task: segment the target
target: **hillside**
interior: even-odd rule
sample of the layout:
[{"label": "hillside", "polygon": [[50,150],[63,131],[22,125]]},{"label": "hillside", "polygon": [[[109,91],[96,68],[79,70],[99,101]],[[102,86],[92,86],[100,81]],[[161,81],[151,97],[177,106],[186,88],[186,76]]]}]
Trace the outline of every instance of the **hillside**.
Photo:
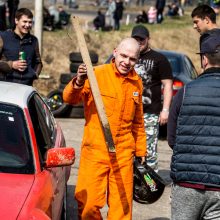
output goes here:
[{"label": "hillside", "polygon": [[[42,94],[46,94],[53,89],[58,87],[58,83],[60,74],[69,72],[69,53],[75,51],[79,52],[79,50],[75,34],[71,26],[65,30],[50,32],[44,32],[43,43],[43,55],[42,55],[44,67],[41,75],[49,75],[51,79],[40,79],[33,84]],[[150,31],[151,37],[150,43],[152,48],[164,49],[182,52],[188,55],[192,60],[198,71],[201,71],[200,64],[200,59],[196,52],[198,52],[198,48],[199,35],[192,27],[192,23],[190,15],[191,9],[188,9],[183,17],[175,19],[166,18],[162,24],[146,25]],[[99,64],[103,63],[117,44],[122,38],[130,36],[131,29],[135,24],[125,25],[122,26],[121,31],[99,32],[94,32],[91,27],[91,20],[88,18],[81,17],[81,24],[84,31],[88,49],[97,52],[99,56]]]}]

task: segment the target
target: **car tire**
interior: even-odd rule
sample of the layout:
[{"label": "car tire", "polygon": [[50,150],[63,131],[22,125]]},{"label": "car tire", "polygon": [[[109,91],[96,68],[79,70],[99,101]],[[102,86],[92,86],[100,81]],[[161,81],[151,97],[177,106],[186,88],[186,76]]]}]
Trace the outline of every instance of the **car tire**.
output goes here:
[{"label": "car tire", "polygon": [[58,89],[51,91],[47,96],[47,103],[50,109],[54,116],[54,117],[58,117],[65,116],[65,115],[68,111],[70,109],[70,105],[67,104],[63,102],[63,98],[62,97],[63,91]]},{"label": "car tire", "polygon": [[62,73],[60,76],[60,83],[63,84],[68,84],[72,79],[72,78],[76,76],[76,73]]},{"label": "car tire", "polygon": [[78,68],[81,63],[75,63],[71,62],[70,65],[70,72],[73,73],[77,73],[78,69]]},{"label": "car tire", "polygon": [[84,118],[84,109],[83,104],[80,104],[72,106],[72,108],[70,112],[69,113],[69,117],[72,118]]},{"label": "car tire", "polygon": [[[83,63],[83,59],[82,58],[81,53],[77,52],[73,52],[69,54],[69,60],[74,63]],[[92,64],[94,64],[98,63],[98,54],[92,51],[89,52],[89,53]]]}]

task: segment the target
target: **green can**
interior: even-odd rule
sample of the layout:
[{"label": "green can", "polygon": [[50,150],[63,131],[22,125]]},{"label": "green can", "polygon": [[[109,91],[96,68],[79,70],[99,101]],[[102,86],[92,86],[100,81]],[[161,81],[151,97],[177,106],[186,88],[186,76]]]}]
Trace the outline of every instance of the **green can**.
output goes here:
[{"label": "green can", "polygon": [[20,51],[22,52],[19,52],[19,60],[26,60],[26,53],[24,51]]}]

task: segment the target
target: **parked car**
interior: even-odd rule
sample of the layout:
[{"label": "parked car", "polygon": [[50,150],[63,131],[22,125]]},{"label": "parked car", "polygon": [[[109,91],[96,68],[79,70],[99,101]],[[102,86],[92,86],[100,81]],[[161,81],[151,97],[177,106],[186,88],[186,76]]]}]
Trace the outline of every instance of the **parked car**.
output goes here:
[{"label": "parked car", "polygon": [[42,220],[51,219],[55,220],[64,219],[66,214],[65,207],[66,189],[67,181],[70,175],[70,165],[74,164],[75,156],[74,148],[70,147],[65,147],[65,140],[61,128],[55,120],[52,114],[40,95],[33,87],[14,83],[0,82],[0,139],[1,143],[0,148],[0,192],[1,196],[0,201],[0,219],[37,219]]},{"label": "parked car", "polygon": [[185,84],[193,80],[197,77],[198,74],[192,62],[188,56],[182,53],[172,51],[164,50],[158,50],[158,52],[159,52],[166,56],[166,57],[170,63],[172,68],[172,73],[174,78],[173,85],[173,95],[175,95],[180,88]]}]

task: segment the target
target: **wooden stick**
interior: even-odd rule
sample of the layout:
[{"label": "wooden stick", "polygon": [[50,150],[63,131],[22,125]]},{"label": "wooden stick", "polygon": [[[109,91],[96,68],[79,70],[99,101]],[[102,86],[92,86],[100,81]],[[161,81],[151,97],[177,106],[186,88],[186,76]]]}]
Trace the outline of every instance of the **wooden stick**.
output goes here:
[{"label": "wooden stick", "polygon": [[115,152],[115,148],[110,128],[108,120],[106,115],[104,106],[97,82],[96,77],[93,70],[92,63],[90,58],[89,53],[84,36],[81,28],[79,24],[79,20],[78,17],[72,16],[71,18],[73,26],[74,27],[78,42],[81,54],[83,61],[86,65],[88,78],[95,103],[100,121],[102,126],[106,142],[107,147],[109,152],[113,153]]}]

